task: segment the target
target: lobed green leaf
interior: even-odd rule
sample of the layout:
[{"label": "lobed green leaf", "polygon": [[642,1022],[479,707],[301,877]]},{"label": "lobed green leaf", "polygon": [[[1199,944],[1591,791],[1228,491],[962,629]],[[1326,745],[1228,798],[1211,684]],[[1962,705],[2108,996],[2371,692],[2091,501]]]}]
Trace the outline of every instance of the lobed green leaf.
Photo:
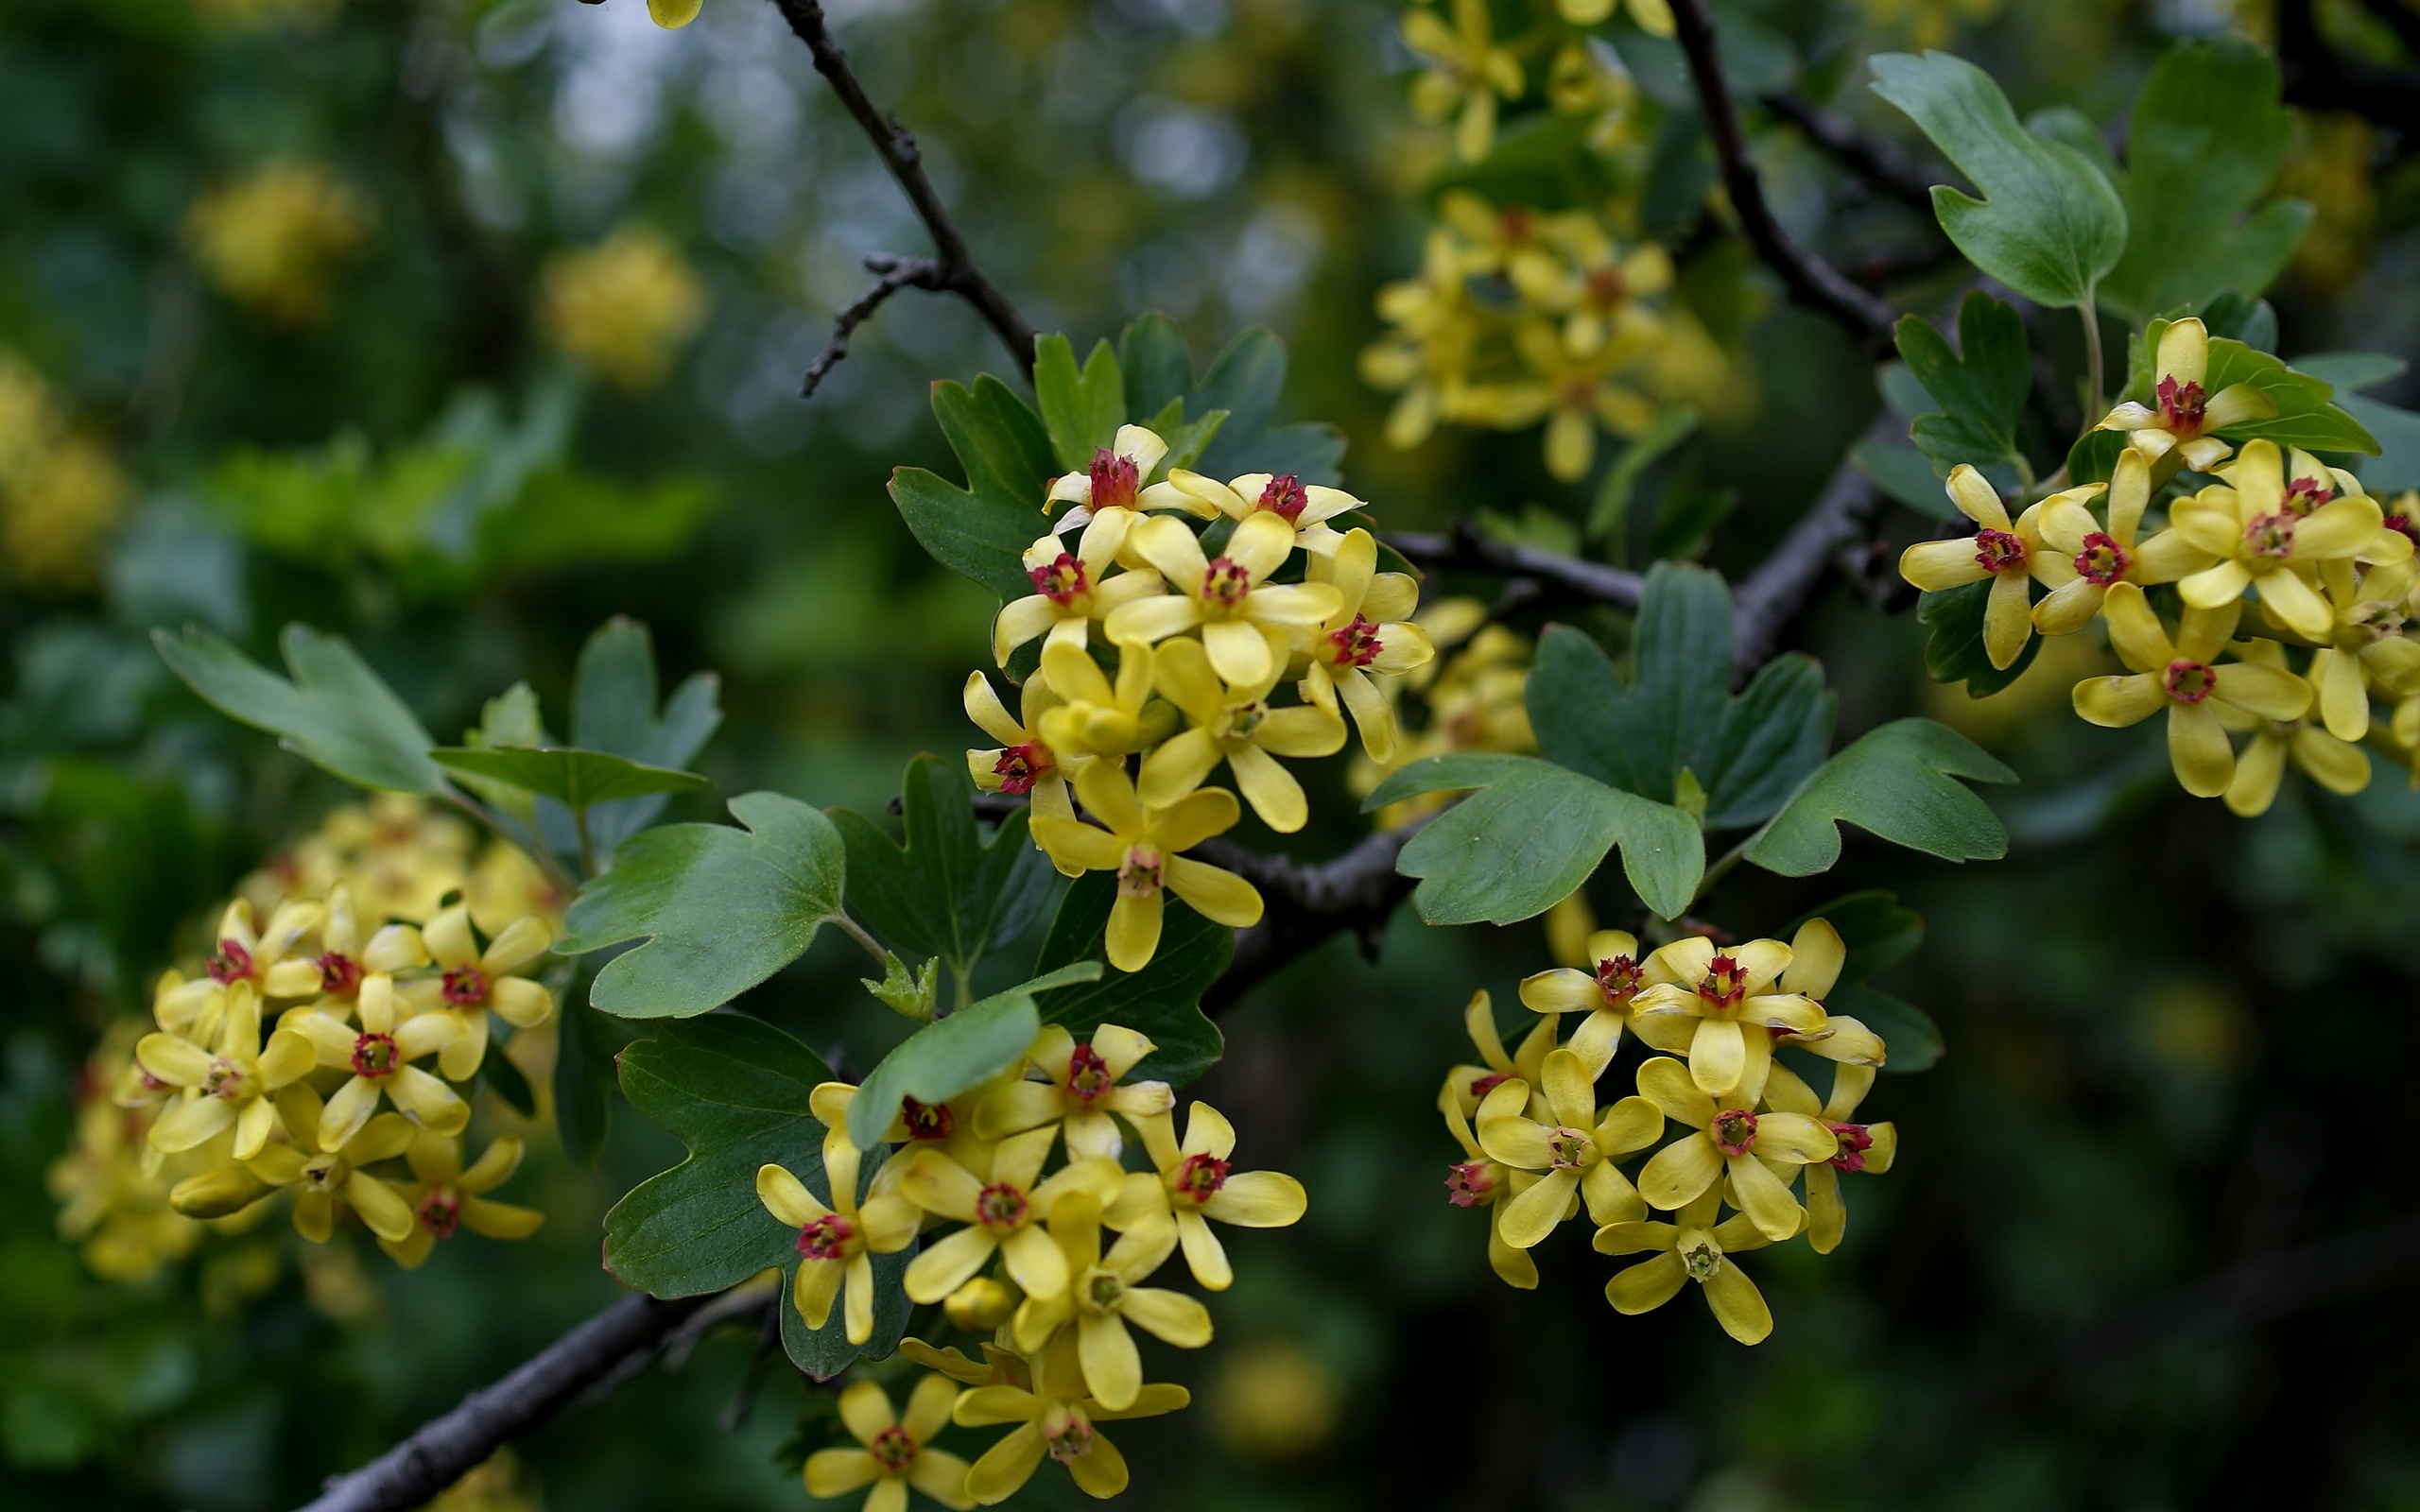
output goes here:
[{"label": "lobed green leaf", "polygon": [[169,667],[207,702],[238,721],[279,736],[282,745],[346,782],[365,788],[432,795],[445,787],[443,772],[428,754],[435,743],[418,718],[343,639],[294,622],[280,634],[280,644],[290,677],[282,677],[259,665],[208,627],[189,623],[181,638],[155,628],[152,642]]},{"label": "lobed green leaf", "polygon": [[2007,851],[2006,831],[1987,804],[1953,778],[1996,782],[2016,782],[2015,774],[1967,738],[1931,720],[1903,717],[1867,733],[1815,770],[1746,850],[1743,858],[1781,876],[1807,876],[1826,870],[1841,858],[1840,823],[1851,823],[1893,843],[1949,860],[1996,859]]}]

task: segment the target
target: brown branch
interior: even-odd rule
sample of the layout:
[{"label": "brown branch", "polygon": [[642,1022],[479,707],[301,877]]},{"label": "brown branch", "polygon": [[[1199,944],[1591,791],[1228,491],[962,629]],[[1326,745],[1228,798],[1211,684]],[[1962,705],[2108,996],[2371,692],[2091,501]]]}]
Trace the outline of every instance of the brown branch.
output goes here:
[{"label": "brown branch", "polygon": [[712,1295],[667,1300],[636,1294],[617,1300],[490,1386],[472,1393],[454,1410],[434,1419],[368,1466],[327,1481],[322,1494],[302,1512],[402,1512],[424,1504],[488,1458],[500,1446],[534,1432],[596,1383],[656,1349],[690,1316],[715,1300]]},{"label": "brown branch", "polygon": [[[1770,556],[1735,591],[1735,686],[1742,683],[1778,652],[1782,633],[1810,601],[1829,567],[1853,565],[1841,558],[1865,543],[1880,496],[1870,480],[1853,462],[1843,459],[1814,504]],[[1881,432],[1895,424],[1886,413],[1874,429]]]},{"label": "brown branch", "polygon": [[[971,251],[923,167],[920,150],[911,132],[875,108],[849,65],[844,52],[830,33],[820,0],[772,0],[792,30],[809,49],[815,65],[872,143],[924,223],[936,247],[928,280],[908,280],[919,287],[958,294],[976,308],[1028,375],[1033,365],[1035,332],[973,261]],[[897,289],[881,290],[874,303]],[[845,333],[835,332],[845,352]],[[838,356],[827,347],[825,355],[835,362]]]},{"label": "brown branch", "polygon": [[1795,299],[1836,318],[1860,339],[1877,344],[1888,339],[1898,312],[1795,243],[1773,215],[1749,155],[1730,86],[1721,70],[1716,33],[1703,0],[1672,0],[1677,36],[1684,49],[1725,187],[1743,232],[1762,261],[1774,269]]},{"label": "brown branch", "polygon": [[1398,533],[1386,536],[1385,542],[1415,566],[1441,571],[1475,571],[1530,580],[1569,598],[1634,610],[1643,594],[1643,579],[1634,573],[1539,549],[1492,540],[1463,520],[1447,534]]},{"label": "brown branch", "polygon": [[1934,215],[1930,187],[1933,178],[1890,145],[1865,136],[1845,119],[1794,93],[1784,90],[1761,96],[1761,103],[1775,115],[1794,125],[1821,148],[1876,190],[1919,212],[1929,224]]},{"label": "brown branch", "polygon": [[847,353],[851,335],[889,297],[909,286],[932,290],[942,289],[940,266],[930,259],[895,257],[877,253],[865,259],[868,269],[880,275],[873,288],[836,315],[833,335],[804,374],[799,396],[809,399],[825,376]]},{"label": "brown branch", "polygon": [[1200,858],[1246,877],[1260,891],[1267,908],[1261,922],[1237,934],[1236,954],[1228,969],[1203,996],[1203,1011],[1215,1014],[1234,1005],[1251,987],[1339,933],[1351,931],[1360,935],[1365,954],[1374,958],[1392,908],[1411,890],[1413,880],[1397,874],[1394,865],[1403,847],[1429,819],[1426,816],[1391,830],[1375,832],[1332,861],[1311,866],[1247,850],[1219,839],[1205,842],[1191,852]]}]

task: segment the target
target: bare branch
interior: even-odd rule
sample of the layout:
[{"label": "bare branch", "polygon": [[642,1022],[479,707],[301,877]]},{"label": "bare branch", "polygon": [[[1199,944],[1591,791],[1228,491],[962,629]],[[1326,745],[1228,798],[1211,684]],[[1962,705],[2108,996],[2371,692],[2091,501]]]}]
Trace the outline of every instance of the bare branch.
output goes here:
[{"label": "bare branch", "polygon": [[1448,534],[1398,533],[1385,537],[1385,541],[1414,566],[1443,571],[1467,570],[1531,579],[1565,597],[1633,610],[1639,605],[1644,581],[1637,574],[1534,548],[1491,540],[1463,520]]},{"label": "bare branch", "polygon": [[667,1300],[638,1295],[622,1297],[492,1385],[470,1394],[456,1409],[432,1420],[379,1458],[351,1473],[329,1479],[322,1494],[302,1512],[401,1512],[421,1506],[491,1455],[498,1447],[534,1432],[591,1386],[632,1360],[651,1353],[691,1315],[714,1300],[711,1296]]},{"label": "bare branch", "polygon": [[1845,119],[1791,92],[1784,91],[1762,95],[1761,101],[1772,113],[1799,128],[1811,141],[1875,189],[1920,213],[1929,224],[1934,215],[1930,187],[1933,178],[1890,145],[1865,136]]},{"label": "bare branch", "polygon": [[[1838,563],[1843,552],[1865,540],[1879,499],[1874,485],[1853,462],[1843,459],[1815,503],[1764,562],[1738,585],[1735,593],[1735,687],[1778,653],[1782,632],[1813,597],[1828,568]],[[1891,423],[1887,416],[1876,425],[1878,431]]]},{"label": "bare branch", "polygon": [[1716,34],[1703,0],[1672,0],[1678,40],[1684,48],[1724,184],[1744,232],[1761,259],[1776,271],[1796,300],[1833,317],[1861,339],[1877,343],[1887,339],[1898,312],[1795,243],[1772,214],[1748,153],[1734,98],[1721,69]]},{"label": "bare branch", "polygon": [[866,266],[881,275],[873,288],[836,316],[833,335],[803,376],[800,397],[810,398],[825,376],[846,355],[851,335],[891,295],[911,286],[931,290],[942,289],[940,266],[929,259],[891,257],[878,253],[866,259]]},{"label": "bare branch", "polygon": [[[924,223],[938,254],[929,261],[929,277],[902,280],[901,284],[957,294],[975,306],[1028,374],[1032,370],[1035,333],[997,287],[978,268],[964,239],[925,171],[916,141],[907,129],[876,109],[849,65],[844,52],[830,33],[820,0],[772,0],[792,30],[809,49],[816,67],[873,144]],[[835,332],[840,352],[845,352],[845,332],[873,313],[870,305],[850,327]],[[826,370],[840,355],[829,346],[817,362]],[[897,290],[877,286],[873,306]],[[810,390],[822,375],[818,371],[805,384]]]},{"label": "bare branch", "polygon": [[1204,1011],[1215,1014],[1230,1006],[1255,984],[1341,931],[1360,933],[1365,954],[1374,957],[1387,920],[1414,883],[1393,869],[1402,848],[1428,820],[1425,816],[1391,830],[1375,832],[1334,860],[1314,866],[1253,852],[1220,840],[1206,841],[1191,852],[1201,859],[1244,876],[1261,892],[1267,910],[1261,922],[1237,934],[1236,953],[1228,970],[1203,997]]}]

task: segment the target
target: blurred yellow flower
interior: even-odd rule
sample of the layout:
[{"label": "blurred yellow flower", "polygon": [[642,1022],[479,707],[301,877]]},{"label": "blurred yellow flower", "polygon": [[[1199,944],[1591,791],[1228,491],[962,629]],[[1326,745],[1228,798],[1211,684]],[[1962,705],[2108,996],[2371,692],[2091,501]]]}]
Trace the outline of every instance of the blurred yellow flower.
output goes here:
[{"label": "blurred yellow flower", "polygon": [[1211,1435],[1229,1452],[1251,1461],[1278,1462],[1300,1458],[1320,1450],[1333,1435],[1341,1405],[1342,1386],[1334,1370],[1314,1351],[1287,1338],[1271,1338],[1223,1349],[1205,1394]]},{"label": "blurred yellow flower", "polygon": [[0,543],[14,577],[39,585],[77,588],[92,582],[97,542],[123,513],[130,487],[112,457],[94,442],[68,433],[65,418],[48,386],[30,366],[0,349]]},{"label": "blurred yellow flower", "polygon": [[1404,43],[1426,60],[1429,68],[1413,82],[1410,98],[1414,112],[1425,120],[1441,121],[1454,117],[1456,150],[1465,163],[1485,158],[1495,140],[1498,98],[1517,100],[1526,87],[1522,66],[1512,51],[1495,43],[1486,0],[1450,0],[1453,20],[1450,24],[1425,4],[1407,10],[1399,26]]},{"label": "blurred yellow flower", "polygon": [[330,284],[340,266],[362,247],[377,219],[372,203],[325,165],[302,160],[274,160],[203,196],[187,216],[187,237],[206,277],[223,295],[281,325],[311,324],[325,314]]},{"label": "blurred yellow flower", "polygon": [[704,286],[672,243],[648,229],[628,226],[595,247],[556,253],[541,275],[541,325],[548,340],[583,369],[629,393],[643,392],[659,385],[669,370],[673,351],[699,329],[709,308]]}]

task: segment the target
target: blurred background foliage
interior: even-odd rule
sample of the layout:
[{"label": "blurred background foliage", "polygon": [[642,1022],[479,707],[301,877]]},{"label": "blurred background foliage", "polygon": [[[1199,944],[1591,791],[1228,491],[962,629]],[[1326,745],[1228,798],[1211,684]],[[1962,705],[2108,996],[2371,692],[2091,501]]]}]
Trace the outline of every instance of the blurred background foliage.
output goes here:
[{"label": "blurred background foliage", "polygon": [[[197,619],[263,651],[289,618],[348,634],[442,736],[526,677],[560,729],[573,655],[609,613],[647,620],[667,679],[718,669],[728,721],[701,762],[726,793],[762,786],[873,810],[911,752],[963,746],[956,688],[985,655],[990,601],[917,553],[881,490],[893,464],[953,468],[923,400],[928,381],[1009,366],[965,307],[910,294],[887,305],[810,404],[793,391],[871,252],[925,249],[908,209],[768,6],[717,0],[684,32],[657,31],[636,0],[14,0],[0,15],[0,608],[10,653],[0,740],[0,1496],[11,1508],[291,1504],[611,1297],[596,1249],[604,1207],[678,1148],[621,1108],[599,1172],[578,1170],[543,1136],[515,1194],[549,1217],[529,1244],[447,1246],[424,1270],[397,1272],[355,1230],[315,1249],[276,1223],[78,1254],[44,1178],[73,1142],[87,1055],[204,942],[216,899],[348,796],[173,685],[145,632]],[[1478,1219],[1443,1202],[1435,1081],[1461,1047],[1461,998],[1547,964],[1542,930],[1430,932],[1400,914],[1374,963],[1337,942],[1230,1013],[1228,1059],[1199,1089],[1245,1130],[1244,1160],[1301,1175],[1313,1205],[1300,1228],[1249,1236],[1217,1349],[1172,1364],[1203,1408],[1123,1435],[1144,1507],[1784,1508],[2420,1506],[2420,1410],[2409,1387],[2415,1189],[2381,1073],[2411,1064],[2420,806],[2390,772],[2356,799],[2292,785],[2269,816],[2238,824],[2167,782],[2154,733],[2100,731],[2066,716],[2065,688],[2104,654],[2074,636],[1991,700],[1924,684],[1920,626],[1841,592],[1811,625],[1851,734],[1912,709],[1950,720],[2015,764],[2010,862],[1962,869],[1860,850],[1820,885],[1742,879],[1720,921],[1759,934],[1843,890],[1887,885],[1928,918],[1927,942],[1887,984],[1940,1019],[1951,1050],[1932,1076],[1885,1079],[1870,1106],[1903,1130],[1898,1169],[1868,1183],[1842,1256],[1777,1251],[1761,1274],[1780,1328],[1749,1352],[1688,1305],[1620,1320],[1577,1246],[1549,1255],[1539,1292],[1511,1293],[1487,1275]],[[1459,182],[1451,121],[1423,122],[1394,9],[1364,0],[850,0],[833,17],[873,96],[912,125],[983,266],[1036,325],[1092,340],[1147,308],[1174,315],[1204,353],[1253,322],[1291,343],[1288,412],[1345,429],[1347,483],[1396,528],[1486,513],[1511,534],[1572,545],[1597,494],[1549,473],[1533,436],[1443,427],[1408,452],[1381,442],[1395,398],[1362,381],[1378,288],[1418,271],[1433,193]],[[1640,473],[1631,552],[1747,565],[1795,516],[1879,405],[1864,357],[1705,224],[1703,142],[1668,131],[1661,174],[1681,298],[1722,351],[1701,437]],[[1741,0],[1724,13],[1758,63],[1908,147],[1922,145],[1860,88],[1866,51],[1944,44],[1986,63],[2018,105],[2115,119],[2169,38],[2273,25],[2262,1]],[[452,1495],[455,1507],[777,1507],[804,1502],[781,1446],[828,1436],[829,1400],[780,1369],[740,1415],[753,1341],[726,1332],[568,1418]],[[2420,184],[2403,143],[2352,116],[2305,111],[2278,188],[2314,200],[2319,216],[2273,299],[2288,350],[2420,351]],[[1756,145],[1784,219],[1843,264],[1922,233],[1791,133]],[[901,1030],[859,990],[848,941],[829,938],[751,1003],[861,1071]],[[1495,630],[1461,674],[1477,740],[1516,743],[1519,637]],[[2343,0],[2320,14],[2345,53],[2409,65],[2381,12]],[[1288,845],[1319,856],[1352,839],[1346,761],[1310,773],[1325,818]],[[1899,290],[1929,315],[1955,288]]]}]

